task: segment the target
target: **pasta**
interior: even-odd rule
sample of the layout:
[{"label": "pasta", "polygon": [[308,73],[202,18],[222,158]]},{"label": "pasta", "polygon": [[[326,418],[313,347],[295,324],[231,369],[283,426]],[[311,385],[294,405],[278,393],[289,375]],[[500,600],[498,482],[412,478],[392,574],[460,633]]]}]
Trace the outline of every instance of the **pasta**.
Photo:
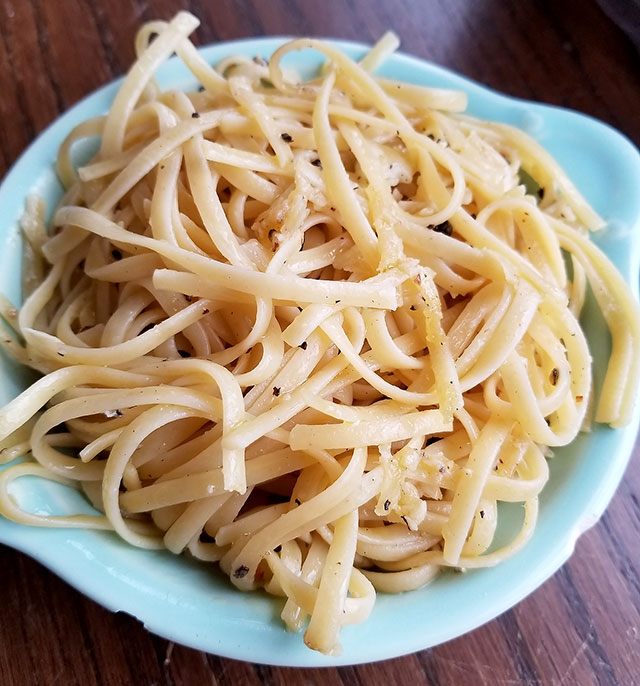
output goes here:
[{"label": "pasta", "polygon": [[[25,525],[110,529],[134,546],[183,553],[217,564],[240,590],[262,589],[284,599],[281,619],[316,651],[337,654],[341,626],[366,620],[377,592],[404,592],[429,583],[442,569],[492,566],[524,547],[533,532],[552,447],[566,445],[594,419],[618,428],[630,420],[640,375],[638,308],[621,277],[587,235],[603,225],[553,159],[522,131],[467,116],[465,94],[384,80],[372,73],[398,45],[394,35],[386,34],[358,64],[324,41],[303,38],[286,43],[268,59],[231,56],[212,68],[188,40],[198,21],[185,11],[170,21],[143,25],[136,39],[137,60],[124,80],[108,113],[77,126],[61,146],[56,168],[66,191],[47,228],[42,201],[30,197],[22,224],[25,241],[24,303],[19,310],[2,297],[3,350],[43,376],[0,411],[0,447],[5,463],[29,455],[0,472],[0,513]],[[23,510],[12,494],[12,482],[28,474],[80,488],[99,513],[56,517]],[[578,320],[589,285],[611,331],[612,349],[600,398],[593,399],[590,350]],[[175,52],[202,85],[198,91],[161,90],[153,74]],[[285,56],[301,49],[315,49],[327,58],[320,75],[304,83],[281,63]],[[523,521],[518,535],[502,548],[493,544],[502,502],[523,503]],[[99,151],[86,165],[75,168],[71,151],[78,140],[99,137]]]}]

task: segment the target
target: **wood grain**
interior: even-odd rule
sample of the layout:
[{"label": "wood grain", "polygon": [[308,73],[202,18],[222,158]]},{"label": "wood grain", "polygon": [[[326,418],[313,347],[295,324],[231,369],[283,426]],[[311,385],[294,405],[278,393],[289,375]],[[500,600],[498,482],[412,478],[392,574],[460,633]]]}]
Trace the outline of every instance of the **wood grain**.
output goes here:
[{"label": "wood grain", "polygon": [[[196,39],[201,43],[258,35],[314,35],[372,41],[390,27],[402,37],[403,50],[440,63],[506,93],[582,110],[619,128],[636,143],[640,142],[640,59],[632,44],[592,0],[543,1],[389,0],[385,2],[362,0],[195,0],[191,2],[132,0],[0,0],[0,176],[43,128],[77,100],[125,70],[133,58],[132,42],[138,25],[152,18],[167,18],[185,6],[203,20]],[[123,613],[111,614],[74,591],[32,560],[7,548],[0,548],[0,586],[3,590],[3,610],[0,616],[0,682],[5,685],[203,685],[366,686],[376,684],[499,684],[607,686],[640,684],[640,449],[637,445],[626,476],[602,521],[579,540],[575,555],[554,577],[514,609],[464,637],[414,655],[375,664],[320,670],[281,669],[233,661],[174,645],[145,631],[137,621]]]}]

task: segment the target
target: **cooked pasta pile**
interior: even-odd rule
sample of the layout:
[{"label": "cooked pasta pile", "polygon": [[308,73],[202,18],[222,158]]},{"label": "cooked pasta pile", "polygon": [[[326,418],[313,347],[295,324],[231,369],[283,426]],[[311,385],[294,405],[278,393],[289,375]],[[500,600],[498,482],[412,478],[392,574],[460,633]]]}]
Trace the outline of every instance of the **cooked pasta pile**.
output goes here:
[{"label": "cooked pasta pile", "polygon": [[[306,645],[328,654],[339,652],[339,628],[367,618],[378,590],[397,593],[424,585],[445,567],[472,568],[496,564],[523,547],[535,529],[538,495],[547,480],[550,448],[568,444],[590,419],[620,427],[630,419],[640,371],[638,310],[622,278],[586,234],[602,224],[549,155],[521,131],[467,117],[463,93],[387,81],[371,74],[398,45],[387,35],[358,63],[319,39],[292,40],[269,58],[228,57],[212,68],[188,39],[198,20],[182,12],[171,21],[147,23],[136,37],[137,60],[122,84],[108,114],[79,124],[60,147],[57,172],[67,190],[47,229],[41,200],[30,198],[22,226],[25,239],[24,303],[19,311],[2,298],[3,346],[9,355],[44,375],[0,412],[0,436],[4,462],[30,454],[0,474],[0,512],[15,521],[41,526],[109,529],[140,548],[166,549],[216,563],[240,590],[262,589],[286,599],[281,616],[289,629],[305,630]],[[78,486],[103,515],[47,516],[24,511],[10,493],[12,481],[27,474]],[[591,357],[578,319],[589,283],[611,331],[612,351],[601,396],[592,403]],[[194,92],[159,89],[154,71],[175,51],[202,86]],[[288,54],[308,47],[325,55],[327,63],[315,79],[303,83],[280,63]],[[492,548],[502,502],[524,503],[521,531],[505,548]],[[73,144],[92,136],[100,138],[100,150],[86,166],[73,167]]]}]

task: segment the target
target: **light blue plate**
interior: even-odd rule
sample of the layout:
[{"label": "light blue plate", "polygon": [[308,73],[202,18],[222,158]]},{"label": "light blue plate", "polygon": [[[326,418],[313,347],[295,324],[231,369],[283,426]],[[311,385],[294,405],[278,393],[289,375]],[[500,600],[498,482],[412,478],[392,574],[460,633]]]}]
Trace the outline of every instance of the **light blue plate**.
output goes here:
[{"label": "light blue plate", "polygon": [[[600,517],[621,479],[633,447],[640,413],[636,411],[632,424],[619,432],[600,426],[557,453],[551,464],[551,479],[542,496],[539,524],[531,542],[523,551],[497,568],[443,575],[425,589],[394,596],[380,594],[370,619],[362,625],[345,627],[342,634],[343,656],[329,659],[304,647],[301,636],[286,632],[279,618],[281,602],[260,593],[238,593],[213,567],[163,552],[149,552],[132,548],[110,533],[38,529],[0,520],[0,540],[32,556],[82,592],[111,610],[122,610],[140,619],[150,631],[182,644],[224,656],[256,662],[295,666],[343,665],[394,657],[429,647],[465,633],[512,607],[551,576],[571,555],[577,537]],[[607,125],[573,112],[505,97],[437,66],[403,55],[394,55],[381,71],[386,77],[467,91],[471,115],[511,123],[528,131],[555,156],[610,227],[595,239],[619,268],[637,296],[640,249],[640,157],[629,141]],[[78,122],[106,111],[118,87],[118,81],[87,97],[49,127],[22,156],[0,187],[0,234],[3,248],[0,257],[0,289],[18,301],[20,242],[17,224],[27,192],[38,192],[53,206],[61,192],[52,167],[61,140]],[[33,510],[58,513],[87,507],[78,495],[26,478],[19,482],[21,502]],[[202,54],[212,64],[229,53],[268,56],[282,43],[282,39],[264,38],[217,45],[203,49]],[[590,303],[583,317],[595,362],[596,383],[600,383],[610,343],[600,316]],[[0,358],[0,402],[9,401],[27,382],[30,377]],[[162,85],[193,89],[198,85],[179,62],[173,59],[159,72]],[[522,507],[503,508],[504,521],[499,534],[504,537],[521,522]],[[319,64],[318,54],[307,51],[293,57],[304,74],[311,74]],[[363,54],[365,46],[338,41],[337,45],[355,58]]]}]

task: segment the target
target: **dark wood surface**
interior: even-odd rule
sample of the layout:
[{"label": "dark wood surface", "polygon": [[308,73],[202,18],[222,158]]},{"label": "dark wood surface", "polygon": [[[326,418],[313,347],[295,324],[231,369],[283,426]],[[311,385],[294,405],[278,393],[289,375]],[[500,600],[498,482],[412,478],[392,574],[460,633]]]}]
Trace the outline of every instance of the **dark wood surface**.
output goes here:
[{"label": "dark wood surface", "polygon": [[[385,0],[195,0],[191,2],[140,0],[1,0],[0,5],[0,177],[41,129],[83,96],[126,70],[133,58],[132,38],[142,21],[168,17],[185,6],[203,20],[196,39],[200,43],[259,35],[309,34],[372,41],[391,27],[401,36],[404,50],[440,63],[506,93],[574,108],[609,122],[640,143],[640,59],[632,44],[592,0]],[[440,684],[640,685],[640,451],[638,446],[622,484],[602,521],[579,540],[574,557],[549,581],[510,612],[467,635],[419,654],[375,664],[322,670],[280,669],[227,660],[173,644],[150,634],[130,616],[110,613],[88,600],[24,555],[0,546],[0,683],[5,685],[54,684],[154,685],[213,684],[240,686],[255,684],[313,685]]]}]

